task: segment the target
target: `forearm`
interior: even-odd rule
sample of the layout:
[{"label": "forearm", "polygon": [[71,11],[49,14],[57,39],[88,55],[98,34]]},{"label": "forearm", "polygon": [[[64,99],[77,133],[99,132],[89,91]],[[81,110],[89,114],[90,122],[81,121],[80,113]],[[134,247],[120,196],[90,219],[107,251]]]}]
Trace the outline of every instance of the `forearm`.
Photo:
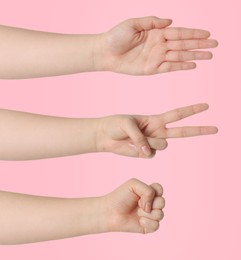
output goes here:
[{"label": "forearm", "polygon": [[6,192],[0,192],[0,244],[15,244],[30,243],[42,241],[59,239],[90,234],[106,232],[108,231],[107,222],[107,217],[104,205],[102,201],[104,197],[94,198],[85,198],[81,199],[77,198],[73,199],[44,197],[21,194]]},{"label": "forearm", "polygon": [[0,160],[29,160],[74,155],[85,153],[97,152],[95,140],[96,138],[96,130],[99,119],[66,118],[40,115],[22,112],[6,110],[0,110]]},{"label": "forearm", "polygon": [[0,65],[0,78],[5,79],[12,79],[27,78],[51,76],[76,73],[81,72],[93,71],[96,69],[94,63],[93,53],[98,44],[98,35],[92,35],[66,34],[43,32],[5,26],[0,26],[0,56],[1,60]]}]

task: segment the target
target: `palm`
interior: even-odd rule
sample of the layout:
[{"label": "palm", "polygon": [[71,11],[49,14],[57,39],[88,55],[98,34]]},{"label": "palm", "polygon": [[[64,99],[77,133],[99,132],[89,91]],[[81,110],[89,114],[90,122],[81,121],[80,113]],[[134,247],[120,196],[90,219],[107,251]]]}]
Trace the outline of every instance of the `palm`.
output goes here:
[{"label": "palm", "polygon": [[105,41],[103,45],[105,46],[105,56],[108,57],[108,69],[116,72],[135,75],[147,75],[177,70],[187,69],[191,69],[195,67],[195,63],[185,61],[204,59],[210,59],[212,56],[211,52],[189,51],[195,49],[204,49],[218,46],[216,41],[207,39],[210,35],[209,32],[202,30],[182,28],[166,28],[169,24],[162,21],[146,17],[147,18],[131,19],[120,24],[105,34]]},{"label": "palm", "polygon": [[[110,197],[108,202],[110,210],[110,219],[114,220],[112,221],[114,222],[110,223],[112,231],[119,231],[120,227],[122,232],[133,232],[142,233],[144,232],[144,228],[139,224],[139,218],[141,218],[137,215],[137,211],[139,207],[138,204],[139,199],[140,199],[136,194],[129,190],[124,187],[120,187],[120,188],[113,192]],[[118,194],[122,194],[121,196]],[[122,193],[121,191],[122,188]]]},{"label": "palm", "polygon": [[163,36],[163,31],[155,29],[153,30],[137,33],[134,31],[129,30],[129,36],[127,32],[127,37],[122,37],[122,34],[116,35],[109,49],[112,57],[116,57],[114,66],[116,70],[122,72],[127,71],[131,74],[139,75],[146,74],[154,74],[157,69],[165,60],[166,48],[165,44],[165,40]]}]

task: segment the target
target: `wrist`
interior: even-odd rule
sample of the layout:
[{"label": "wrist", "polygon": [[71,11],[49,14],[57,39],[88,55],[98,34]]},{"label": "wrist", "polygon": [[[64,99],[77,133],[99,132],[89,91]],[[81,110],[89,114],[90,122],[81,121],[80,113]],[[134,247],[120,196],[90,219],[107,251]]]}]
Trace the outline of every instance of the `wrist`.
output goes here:
[{"label": "wrist", "polygon": [[66,124],[68,129],[68,135],[70,139],[67,143],[70,148],[71,152],[72,155],[76,154],[89,153],[94,153],[99,152],[98,144],[97,139],[98,141],[98,135],[99,123],[100,119],[98,118],[76,118],[72,119],[72,117],[69,121],[68,120],[69,124]]},{"label": "wrist", "polygon": [[121,228],[119,226],[118,217],[116,217],[113,211],[113,209],[111,205],[112,203],[111,193],[109,194],[108,194],[99,198],[100,199],[100,203],[104,217],[102,221],[102,226],[104,230],[103,232],[107,233],[108,232],[121,232]]},{"label": "wrist", "polygon": [[105,196],[100,196],[102,197],[92,198],[94,201],[94,210],[93,214],[95,219],[95,221],[93,221],[92,226],[94,229],[92,233],[106,233],[111,231],[109,225],[109,213],[107,201]]},{"label": "wrist", "polygon": [[95,35],[92,47],[93,68],[94,71],[109,71],[110,69],[111,58],[108,52],[108,40],[107,33],[100,33],[102,34],[97,34]]},{"label": "wrist", "polygon": [[105,142],[104,129],[104,125],[105,117],[101,118],[96,119],[95,136],[95,152],[106,152],[105,145],[104,146]]},{"label": "wrist", "polygon": [[125,221],[123,221],[123,217],[113,208],[113,205],[115,205],[115,197],[114,199],[113,194],[112,192],[102,197],[103,203],[105,210],[104,209],[105,215],[105,225],[106,231],[104,232],[122,232],[126,231],[123,227],[125,223]]}]

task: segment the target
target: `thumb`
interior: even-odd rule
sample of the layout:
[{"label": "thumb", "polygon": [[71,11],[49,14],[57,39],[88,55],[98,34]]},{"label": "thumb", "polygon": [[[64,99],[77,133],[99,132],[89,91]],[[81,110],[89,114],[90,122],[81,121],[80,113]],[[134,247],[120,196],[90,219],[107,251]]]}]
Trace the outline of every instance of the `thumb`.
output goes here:
[{"label": "thumb", "polygon": [[133,192],[140,198],[138,203],[139,205],[145,212],[150,213],[152,209],[153,205],[153,202],[156,195],[155,189],[153,187],[146,184],[142,182],[137,179],[133,178],[127,182]]},{"label": "thumb", "polygon": [[131,26],[135,29],[139,31],[155,29],[160,29],[164,28],[168,26],[172,23],[172,20],[170,19],[163,19],[153,16],[149,16],[147,17],[137,18],[129,19],[128,21],[130,25]]},{"label": "thumb", "polygon": [[145,155],[143,156],[148,157],[152,155],[151,149],[146,137],[143,134],[139,128],[135,119],[133,118],[128,118],[122,126],[122,129],[129,137],[138,151],[140,155]]}]

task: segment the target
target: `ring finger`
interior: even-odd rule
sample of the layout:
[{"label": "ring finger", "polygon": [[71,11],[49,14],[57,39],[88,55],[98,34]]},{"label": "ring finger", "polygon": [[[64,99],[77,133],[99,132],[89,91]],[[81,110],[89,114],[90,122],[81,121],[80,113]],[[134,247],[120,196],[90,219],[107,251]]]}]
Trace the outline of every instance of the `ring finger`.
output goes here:
[{"label": "ring finger", "polygon": [[212,54],[211,52],[193,51],[168,51],[166,55],[166,60],[169,61],[182,61],[199,60],[207,60],[212,58]]}]

